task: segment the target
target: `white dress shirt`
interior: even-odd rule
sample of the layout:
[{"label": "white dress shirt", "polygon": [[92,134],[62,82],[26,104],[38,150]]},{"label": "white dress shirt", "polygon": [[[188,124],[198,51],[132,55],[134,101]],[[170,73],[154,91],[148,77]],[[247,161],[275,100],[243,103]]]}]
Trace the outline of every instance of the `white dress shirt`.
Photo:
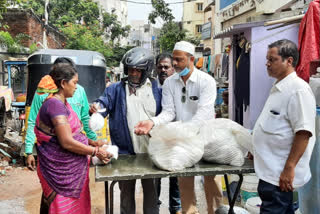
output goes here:
[{"label": "white dress shirt", "polygon": [[[215,117],[214,105],[216,97],[216,84],[214,78],[207,74],[195,68],[185,85],[178,73],[176,73],[166,79],[162,87],[162,112],[156,117],[151,118],[156,126],[158,125],[170,122],[174,120],[179,121],[186,121],[193,120],[198,121],[211,119]],[[182,102],[182,96],[185,96],[185,102]],[[185,86],[185,93],[182,92],[182,90]]]},{"label": "white dress shirt", "polygon": [[314,145],[315,139],[315,129],[316,107],[314,96],[308,84],[293,72],[272,87],[270,94],[260,115],[255,125],[253,132],[254,158],[254,165],[255,171],[258,177],[263,180],[274,185],[279,186],[279,179],[284,167],[292,146],[294,137],[298,131],[303,130],[310,132],[312,136],[304,153],[295,168],[295,175],[292,187],[296,188],[304,185],[311,178],[309,163]]},{"label": "white dress shirt", "polygon": [[148,78],[144,85],[137,89],[135,94],[130,95],[129,90],[128,84],[126,84],[126,92],[127,114],[127,118],[128,126],[133,145],[134,151],[136,153],[147,153],[147,150],[149,141],[149,137],[146,135],[139,136],[134,133],[134,126],[139,122],[143,120],[147,120],[155,116],[156,112],[156,102],[154,98],[152,88],[152,84]]}]

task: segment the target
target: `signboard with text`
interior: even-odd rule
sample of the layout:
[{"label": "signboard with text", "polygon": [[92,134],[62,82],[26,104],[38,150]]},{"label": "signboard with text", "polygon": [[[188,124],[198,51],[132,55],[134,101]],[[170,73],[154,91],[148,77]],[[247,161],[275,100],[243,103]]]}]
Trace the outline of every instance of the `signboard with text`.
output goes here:
[{"label": "signboard with text", "polygon": [[210,22],[208,22],[202,25],[202,29],[201,38],[203,40],[212,38],[211,37],[211,27],[212,23]]}]

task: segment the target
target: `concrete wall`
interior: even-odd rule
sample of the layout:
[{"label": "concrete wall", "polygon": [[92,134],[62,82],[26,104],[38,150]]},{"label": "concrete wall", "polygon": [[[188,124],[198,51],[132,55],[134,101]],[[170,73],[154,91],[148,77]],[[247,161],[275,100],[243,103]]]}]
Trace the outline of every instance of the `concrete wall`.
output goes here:
[{"label": "concrete wall", "polygon": [[230,19],[222,23],[222,30],[226,29],[227,28],[233,26],[231,25],[242,23],[246,23],[248,18],[254,16],[256,13],[255,9],[252,9],[248,11],[247,12],[236,17]]},{"label": "concrete wall", "polygon": [[292,2],[292,0],[265,0],[261,1],[261,0],[258,1],[256,0],[256,9],[257,13],[261,13],[268,14],[276,12],[278,9],[283,7]]}]

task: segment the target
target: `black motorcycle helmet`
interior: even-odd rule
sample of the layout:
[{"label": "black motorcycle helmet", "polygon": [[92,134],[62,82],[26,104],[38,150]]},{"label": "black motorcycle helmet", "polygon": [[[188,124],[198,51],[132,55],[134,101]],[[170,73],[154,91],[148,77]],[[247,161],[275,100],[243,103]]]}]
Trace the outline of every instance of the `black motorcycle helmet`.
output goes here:
[{"label": "black motorcycle helmet", "polygon": [[143,85],[148,77],[150,77],[154,64],[154,57],[151,51],[147,49],[139,47],[135,47],[127,52],[123,57],[121,62],[123,63],[124,67],[124,74],[128,76],[128,68],[135,68],[143,71],[141,78],[141,80],[139,86]]}]

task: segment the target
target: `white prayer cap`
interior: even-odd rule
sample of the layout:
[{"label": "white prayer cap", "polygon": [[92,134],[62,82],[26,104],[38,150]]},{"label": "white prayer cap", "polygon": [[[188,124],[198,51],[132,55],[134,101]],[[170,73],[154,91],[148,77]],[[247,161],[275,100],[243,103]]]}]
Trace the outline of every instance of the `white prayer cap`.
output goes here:
[{"label": "white prayer cap", "polygon": [[195,46],[192,44],[188,42],[184,41],[179,41],[181,42],[177,42],[174,47],[174,50],[177,50],[186,52],[192,55],[194,55],[195,51]]}]

